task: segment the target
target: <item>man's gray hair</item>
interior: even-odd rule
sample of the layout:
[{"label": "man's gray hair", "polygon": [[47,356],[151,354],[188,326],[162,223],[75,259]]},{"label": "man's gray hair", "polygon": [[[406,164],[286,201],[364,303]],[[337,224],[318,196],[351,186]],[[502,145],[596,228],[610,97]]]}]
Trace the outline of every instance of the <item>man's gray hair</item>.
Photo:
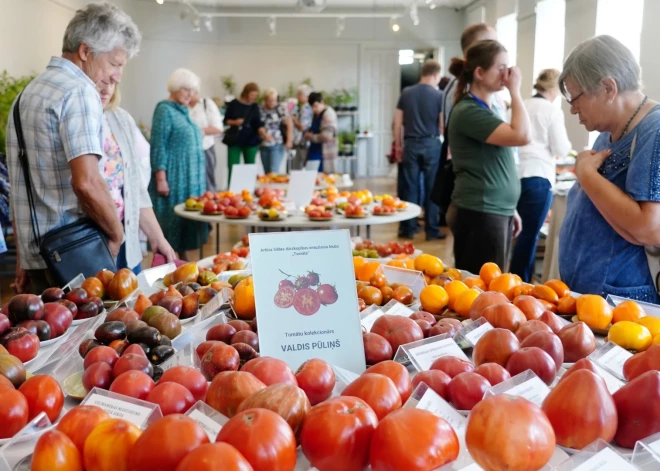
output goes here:
[{"label": "man's gray hair", "polygon": [[69,23],[65,32],[62,50],[63,54],[77,52],[81,44],[85,43],[93,54],[107,53],[117,48],[121,48],[126,51],[128,58],[132,58],[138,54],[141,38],[141,34],[130,16],[116,6],[106,2],[107,3],[93,3],[88,5],[83,9],[77,10],[74,17]]},{"label": "man's gray hair", "polygon": [[303,84],[298,87],[297,91],[303,94],[303,96],[308,97],[312,93],[312,89],[309,85],[305,84]]},{"label": "man's gray hair", "polygon": [[618,92],[635,91],[641,89],[641,69],[631,51],[618,40],[608,35],[600,35],[587,40],[578,45],[570,54],[564,63],[563,70],[559,78],[559,84],[562,94],[566,96],[565,80],[569,77],[584,91],[589,92],[595,91],[600,87],[601,79],[612,78],[617,84]]}]

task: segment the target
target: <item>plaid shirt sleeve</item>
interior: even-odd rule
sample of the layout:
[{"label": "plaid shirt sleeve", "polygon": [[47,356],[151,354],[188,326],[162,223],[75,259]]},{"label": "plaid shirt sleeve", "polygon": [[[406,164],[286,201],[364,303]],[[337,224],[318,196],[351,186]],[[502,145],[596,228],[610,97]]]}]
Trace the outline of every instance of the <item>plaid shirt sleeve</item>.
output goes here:
[{"label": "plaid shirt sleeve", "polygon": [[61,113],[59,121],[59,133],[67,160],[70,161],[80,156],[90,154],[101,156],[103,151],[102,144],[102,129],[103,109],[98,92],[89,85],[75,88],[66,94],[62,102]]}]

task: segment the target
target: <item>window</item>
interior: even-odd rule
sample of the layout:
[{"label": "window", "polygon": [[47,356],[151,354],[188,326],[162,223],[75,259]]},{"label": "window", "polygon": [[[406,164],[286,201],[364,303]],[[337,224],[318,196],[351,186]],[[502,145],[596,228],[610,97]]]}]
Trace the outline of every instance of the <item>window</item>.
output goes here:
[{"label": "window", "polygon": [[[598,0],[596,23],[596,35],[601,35],[605,34],[613,36],[620,41],[631,50],[635,58],[639,61],[641,42],[641,36],[644,5],[644,0],[626,0],[624,9],[620,0]],[[589,147],[591,147],[598,136],[599,132],[591,132],[589,136]]]},{"label": "window", "polygon": [[499,18],[496,24],[496,29],[499,42],[507,49],[508,53],[510,66],[516,65],[517,53],[517,13],[513,13]]},{"label": "window", "polygon": [[408,65],[413,64],[414,60],[414,51],[409,49],[405,50],[399,50],[399,65]]},{"label": "window", "polygon": [[479,23],[484,23],[486,20],[486,11],[485,6],[479,6],[467,12],[467,25]]},{"label": "window", "polygon": [[565,0],[541,0],[536,7],[536,25],[534,58],[533,75],[535,79],[542,69],[552,68],[562,70],[564,57],[565,29],[565,17],[566,5]]}]

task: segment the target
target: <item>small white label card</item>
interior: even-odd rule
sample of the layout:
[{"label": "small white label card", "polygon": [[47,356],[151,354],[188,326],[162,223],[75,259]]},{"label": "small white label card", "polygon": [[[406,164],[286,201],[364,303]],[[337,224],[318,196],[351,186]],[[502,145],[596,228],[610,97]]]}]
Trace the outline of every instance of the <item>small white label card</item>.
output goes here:
[{"label": "small white label card", "polygon": [[608,371],[601,367],[597,363],[593,363],[596,369],[605,382],[609,392],[613,394],[620,389],[626,384]]},{"label": "small white label card", "polygon": [[165,371],[175,366],[194,366],[194,356],[196,356],[196,352],[194,347],[192,343],[188,344],[162,363],[159,366]]},{"label": "small white label card", "polygon": [[309,205],[316,185],[317,171],[299,170],[294,170],[290,172],[289,179],[289,184],[287,192],[287,199],[293,202],[298,207],[303,207]]},{"label": "small white label card", "polygon": [[469,359],[454,340],[450,337],[443,335],[432,337],[401,346],[401,349],[406,352],[414,367],[419,371],[424,371],[428,370],[436,359],[447,356],[452,356],[469,361]]},{"label": "small white label card", "polygon": [[227,293],[226,289],[223,289],[220,293],[216,294],[210,301],[203,306],[201,308],[202,319],[207,319],[213,314],[217,312],[226,301]]},{"label": "small white label card", "polygon": [[488,331],[493,330],[493,326],[487,322],[485,318],[480,318],[458,331],[456,336],[457,340],[459,339],[463,339],[470,345],[474,347],[480,338]]},{"label": "small white label card", "polygon": [[78,275],[63,287],[63,291],[67,292],[74,288],[80,287],[84,281],[85,277],[82,273]]},{"label": "small white label card", "polygon": [[186,415],[197,421],[207,434],[209,440],[213,443],[222,427],[229,419],[216,411],[203,402],[199,400],[195,405],[188,410],[185,414]]},{"label": "small white label card", "polygon": [[415,311],[411,309],[405,305],[395,300],[391,300],[382,308],[385,313],[391,315],[397,315],[399,316],[408,317],[414,313]]},{"label": "small white label card", "polygon": [[174,272],[176,269],[176,265],[173,263],[168,263],[163,265],[143,270],[138,276],[138,288],[143,289],[143,290],[152,286],[157,280],[162,279],[167,275]]},{"label": "small white label card", "polygon": [[426,280],[422,272],[418,271],[385,265],[382,265],[384,274],[389,284],[396,283],[404,284],[411,288],[415,297],[418,298],[422,289],[426,286]]},{"label": "small white label card", "polygon": [[231,178],[229,186],[229,191],[239,194],[245,189],[249,191],[250,194],[253,194],[256,186],[257,172],[257,164],[236,164],[231,167]]},{"label": "small white label card", "polygon": [[342,381],[348,385],[359,377],[359,375],[340,367],[336,366],[332,366],[333,369],[337,378]]},{"label": "small white label card", "polygon": [[591,457],[581,464],[573,468],[574,471],[635,471],[639,469],[609,447],[608,446]]},{"label": "small white label card", "polygon": [[478,464],[475,463],[473,463],[461,469],[460,471],[483,471],[483,467],[482,469]]},{"label": "small white label card", "polygon": [[426,410],[446,420],[452,426],[459,436],[463,435],[467,426],[467,418],[462,415],[438,394],[424,383],[420,383],[413,395],[421,395],[415,407],[418,409]]},{"label": "small white label card", "polygon": [[623,365],[632,355],[630,352],[613,343],[608,342],[588,356],[588,358],[612,373],[613,375],[622,380],[625,380],[623,373]]},{"label": "small white label card", "polygon": [[484,397],[505,394],[522,397],[539,406],[541,406],[545,398],[550,392],[550,388],[531,370],[527,370],[487,390]]},{"label": "small white label card", "polygon": [[[295,371],[305,360],[317,358],[356,373],[364,371],[366,366],[355,280],[349,230],[325,230],[275,233],[254,233],[249,235],[253,273],[256,312],[259,328],[260,355],[273,356],[286,362]],[[283,280],[293,280],[294,286],[282,284]]]},{"label": "small white label card", "polygon": [[129,421],[140,427],[145,427],[152,415],[162,417],[162,414],[158,405],[119,394],[103,390],[97,388],[93,388],[82,402],[81,405],[94,405],[99,407],[106,411],[111,417],[124,419]]},{"label": "small white label card", "polygon": [[384,314],[383,310],[375,305],[373,305],[368,307],[360,313],[361,325],[366,332],[370,332],[372,327],[376,320]]},{"label": "small white label card", "polygon": [[660,456],[660,439],[649,444],[648,447],[654,452]]}]

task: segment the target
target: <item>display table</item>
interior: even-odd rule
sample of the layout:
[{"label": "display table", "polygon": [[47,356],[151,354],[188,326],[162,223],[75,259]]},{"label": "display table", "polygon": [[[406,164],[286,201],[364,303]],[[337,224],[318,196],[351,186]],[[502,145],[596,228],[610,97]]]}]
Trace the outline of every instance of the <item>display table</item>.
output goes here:
[{"label": "display table", "polygon": [[370,238],[370,226],[394,223],[416,218],[421,214],[421,206],[408,202],[408,209],[385,216],[377,216],[369,215],[364,218],[347,218],[341,215],[335,215],[331,221],[310,221],[306,215],[300,211],[280,221],[263,221],[255,214],[245,219],[228,219],[222,215],[211,216],[205,215],[198,211],[186,211],[183,203],[175,206],[174,211],[176,215],[185,219],[216,224],[216,253],[219,253],[219,224],[228,224],[246,226],[255,228],[277,228],[285,230],[297,229],[340,228],[357,228],[359,236],[359,227],[366,226],[366,237]]}]

